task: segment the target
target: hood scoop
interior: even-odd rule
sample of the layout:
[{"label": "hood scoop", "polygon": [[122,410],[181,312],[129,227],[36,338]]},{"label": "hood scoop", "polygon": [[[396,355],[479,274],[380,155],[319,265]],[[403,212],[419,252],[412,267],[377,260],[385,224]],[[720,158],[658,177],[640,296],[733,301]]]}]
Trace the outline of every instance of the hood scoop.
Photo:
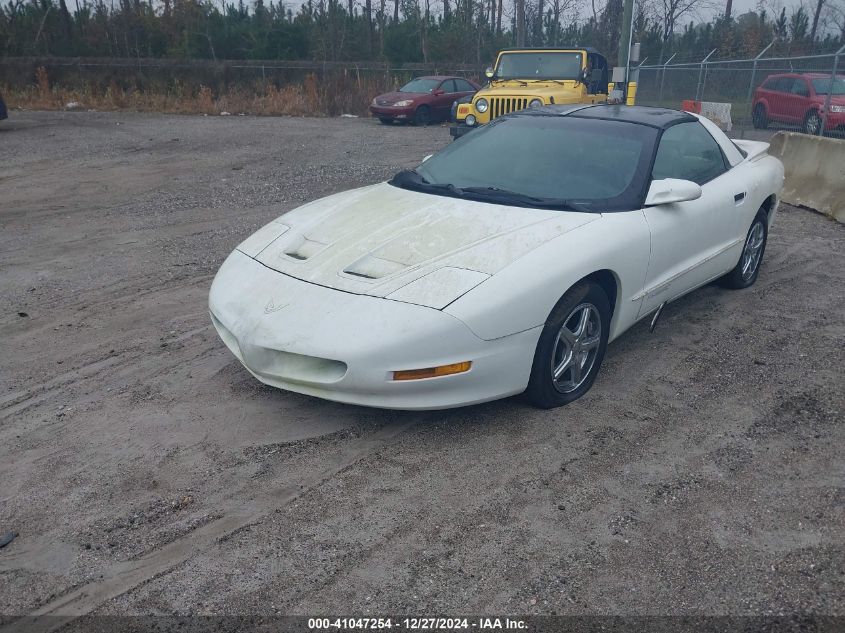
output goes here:
[{"label": "hood scoop", "polygon": [[329,245],[306,238],[304,235],[298,235],[289,244],[282,249],[281,255],[289,257],[299,261],[306,261],[328,247]]},{"label": "hood scoop", "polygon": [[343,270],[344,273],[365,279],[376,280],[398,273],[409,267],[405,264],[369,254],[358,260]]}]

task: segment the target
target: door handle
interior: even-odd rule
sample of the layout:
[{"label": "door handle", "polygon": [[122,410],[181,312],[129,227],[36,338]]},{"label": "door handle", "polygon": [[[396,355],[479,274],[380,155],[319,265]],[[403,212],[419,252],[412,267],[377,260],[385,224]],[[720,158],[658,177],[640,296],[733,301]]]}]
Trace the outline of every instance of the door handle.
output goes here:
[{"label": "door handle", "polygon": [[734,195],[734,199],[737,204],[741,203],[745,198],[746,194],[745,192],[741,192]]}]

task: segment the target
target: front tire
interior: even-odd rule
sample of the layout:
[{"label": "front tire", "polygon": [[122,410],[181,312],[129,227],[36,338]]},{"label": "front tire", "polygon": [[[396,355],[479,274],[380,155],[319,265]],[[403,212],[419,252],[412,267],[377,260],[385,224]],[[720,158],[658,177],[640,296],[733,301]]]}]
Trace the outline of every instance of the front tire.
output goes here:
[{"label": "front tire", "polygon": [[417,126],[428,126],[431,120],[431,115],[430,108],[425,105],[421,105],[416,109],[414,117],[414,124]]},{"label": "front tire", "polygon": [[380,123],[384,125],[391,125],[392,123],[392,119],[388,118],[379,118]]},{"label": "front tire", "polygon": [[803,125],[803,130],[805,134],[812,135],[819,135],[821,132],[822,120],[818,110],[811,110],[806,114]]},{"label": "front tire", "polygon": [[753,285],[758,276],[767,241],[768,229],[768,217],[765,211],[760,210],[749,228],[740,258],[735,268],[722,278],[723,286],[733,289],[743,289]]},{"label": "front tire", "polygon": [[607,347],[611,310],[607,295],[599,285],[588,281],[582,281],[575,285],[562,297],[549,316],[538,341],[528,386],[524,394],[525,400],[539,408],[553,408],[567,404],[581,397],[590,389],[599,371]]}]

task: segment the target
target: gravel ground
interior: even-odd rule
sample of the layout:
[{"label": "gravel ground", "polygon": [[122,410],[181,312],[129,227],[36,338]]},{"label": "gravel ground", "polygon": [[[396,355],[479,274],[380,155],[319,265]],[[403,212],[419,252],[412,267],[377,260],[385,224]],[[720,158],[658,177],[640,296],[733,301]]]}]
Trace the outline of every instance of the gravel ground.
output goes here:
[{"label": "gravel ground", "polygon": [[205,299],[214,271],[237,243],[274,216],[319,196],[384,179],[449,142],[447,128],[384,127],[365,119],[314,119],[15,112],[0,128],[4,166],[0,179],[0,326],[3,362],[0,368],[0,528],[21,534],[0,552],[0,625],[24,614],[169,614],[457,613],[698,615],[821,614],[845,616],[844,484],[845,228],[813,212],[782,206],[757,285],[739,293],[708,286],[668,306],[654,335],[641,323],[612,345],[592,392],[570,407],[537,411],[514,399],[449,412],[397,413],[334,404],[261,386],[231,357],[209,325]]}]

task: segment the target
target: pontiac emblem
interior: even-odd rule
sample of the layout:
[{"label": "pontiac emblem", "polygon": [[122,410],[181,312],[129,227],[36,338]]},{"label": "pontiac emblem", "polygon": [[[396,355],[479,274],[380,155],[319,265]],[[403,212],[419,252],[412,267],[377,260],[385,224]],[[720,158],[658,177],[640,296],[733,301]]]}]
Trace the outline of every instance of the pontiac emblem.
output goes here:
[{"label": "pontiac emblem", "polygon": [[265,305],[264,310],[265,314],[270,314],[278,311],[286,307],[288,304],[275,305],[273,299],[272,299]]}]

